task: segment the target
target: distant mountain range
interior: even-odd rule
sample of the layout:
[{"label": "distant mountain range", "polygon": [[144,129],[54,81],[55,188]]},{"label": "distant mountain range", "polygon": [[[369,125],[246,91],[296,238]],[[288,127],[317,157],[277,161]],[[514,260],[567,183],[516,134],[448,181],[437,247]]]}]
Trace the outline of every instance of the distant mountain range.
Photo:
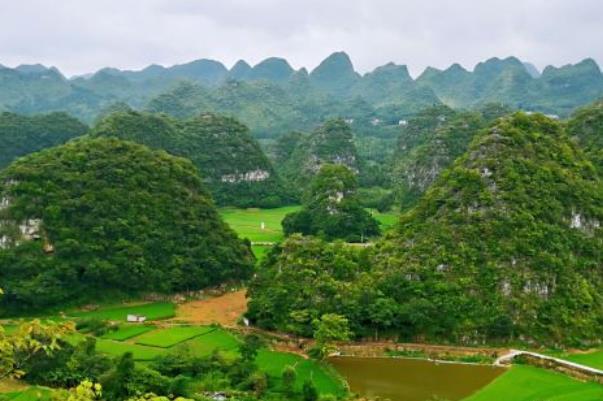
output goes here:
[{"label": "distant mountain range", "polygon": [[[248,101],[254,104],[241,106],[246,110],[256,107],[264,113],[270,108],[262,102],[274,102],[298,118],[287,128],[296,129],[314,127],[318,122],[313,117],[318,107],[326,117],[338,116],[350,119],[359,118],[365,121],[384,120],[392,124],[430,105],[443,103],[451,107],[469,109],[493,102],[506,104],[514,108],[566,116],[578,107],[603,97],[603,74],[594,60],[588,59],[561,67],[548,66],[541,73],[533,65],[512,57],[504,59],[492,58],[476,65],[472,72],[455,63],[445,70],[428,67],[416,80],[411,77],[406,66],[389,63],[363,75],[358,73],[346,52],[332,53],[310,73],[304,68],[295,71],[286,59],[271,57],[253,66],[240,59],[230,70],[218,61],[203,59],[169,67],[153,65],[137,72],[105,67],[95,73],[67,79],[57,68],[39,65],[22,65],[13,69],[0,66],[0,110],[27,114],[41,112],[66,111],[90,123],[118,101],[137,109],[148,109],[148,104],[158,97],[178,90],[184,80],[208,94],[205,102],[188,104],[195,111],[219,111],[223,107],[249,125],[255,133],[269,125],[256,114],[252,119],[227,108],[234,97],[239,105]],[[247,86],[232,85],[232,81],[245,82]],[[267,91],[271,94],[268,100],[263,100]]]}]

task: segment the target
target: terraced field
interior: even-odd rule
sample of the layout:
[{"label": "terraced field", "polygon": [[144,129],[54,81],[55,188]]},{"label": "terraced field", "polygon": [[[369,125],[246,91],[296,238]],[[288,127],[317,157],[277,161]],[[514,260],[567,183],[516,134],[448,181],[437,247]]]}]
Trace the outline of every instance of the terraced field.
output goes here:
[{"label": "terraced field", "polygon": [[563,358],[574,362],[595,368],[603,370],[603,349],[599,349],[599,350],[591,352],[583,353],[576,353],[563,355]]},{"label": "terraced field", "polygon": [[464,401],[581,401],[603,401],[603,386],[599,384],[582,382],[558,373],[530,366],[515,365],[508,372],[500,376],[488,385]]},{"label": "terraced field", "polygon": [[141,345],[163,348],[170,348],[176,345],[192,339],[209,333],[216,329],[212,327],[194,326],[177,326],[173,327],[154,330],[143,334],[135,338],[136,344]]}]

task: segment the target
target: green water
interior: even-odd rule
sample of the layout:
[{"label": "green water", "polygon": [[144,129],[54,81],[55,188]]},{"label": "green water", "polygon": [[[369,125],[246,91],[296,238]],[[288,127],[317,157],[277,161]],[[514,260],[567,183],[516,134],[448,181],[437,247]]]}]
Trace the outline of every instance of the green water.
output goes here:
[{"label": "green water", "polygon": [[486,365],[478,365],[447,363],[437,363],[424,360],[397,358],[375,358],[333,357],[328,360],[349,383],[351,391],[363,396],[384,398],[393,401],[424,401],[436,397],[451,401],[457,401],[467,397],[490,382],[506,370]]}]

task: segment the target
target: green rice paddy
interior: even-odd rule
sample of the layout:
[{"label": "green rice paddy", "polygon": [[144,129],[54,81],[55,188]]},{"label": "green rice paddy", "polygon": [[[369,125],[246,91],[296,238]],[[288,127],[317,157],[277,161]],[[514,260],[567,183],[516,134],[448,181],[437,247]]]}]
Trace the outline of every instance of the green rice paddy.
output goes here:
[{"label": "green rice paddy", "polygon": [[147,316],[147,320],[158,320],[171,318],[175,316],[175,304],[168,302],[155,302],[136,305],[124,305],[109,307],[105,307],[91,311],[74,311],[67,313],[68,316],[76,318],[90,318],[115,321],[126,321],[127,315],[132,314]]},{"label": "green rice paddy", "polygon": [[129,339],[140,335],[150,331],[155,330],[155,326],[134,324],[127,324],[125,325],[121,325],[118,330],[109,332],[102,336],[103,339],[115,340],[120,341],[124,341]]},{"label": "green rice paddy", "polygon": [[593,401],[603,401],[603,385],[578,381],[560,373],[525,365],[516,365],[472,396],[463,401]]},{"label": "green rice paddy", "polygon": [[170,348],[176,345],[199,336],[210,333],[215,328],[206,326],[176,326],[174,327],[154,330],[143,334],[135,338],[136,344],[140,345],[164,348]]}]

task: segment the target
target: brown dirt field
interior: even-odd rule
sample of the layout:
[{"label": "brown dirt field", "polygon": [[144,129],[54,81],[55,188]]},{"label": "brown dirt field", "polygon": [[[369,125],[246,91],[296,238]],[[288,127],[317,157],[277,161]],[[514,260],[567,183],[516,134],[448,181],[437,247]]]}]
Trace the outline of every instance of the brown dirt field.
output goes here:
[{"label": "brown dirt field", "polygon": [[225,326],[235,326],[239,318],[247,309],[246,289],[227,293],[219,296],[202,300],[192,301],[179,305],[176,312],[175,320],[184,321],[196,324],[205,325],[215,323]]},{"label": "brown dirt field", "polygon": [[30,387],[29,386],[29,385],[25,383],[18,380],[12,379],[5,379],[0,381],[0,393],[19,391],[22,391]]}]

